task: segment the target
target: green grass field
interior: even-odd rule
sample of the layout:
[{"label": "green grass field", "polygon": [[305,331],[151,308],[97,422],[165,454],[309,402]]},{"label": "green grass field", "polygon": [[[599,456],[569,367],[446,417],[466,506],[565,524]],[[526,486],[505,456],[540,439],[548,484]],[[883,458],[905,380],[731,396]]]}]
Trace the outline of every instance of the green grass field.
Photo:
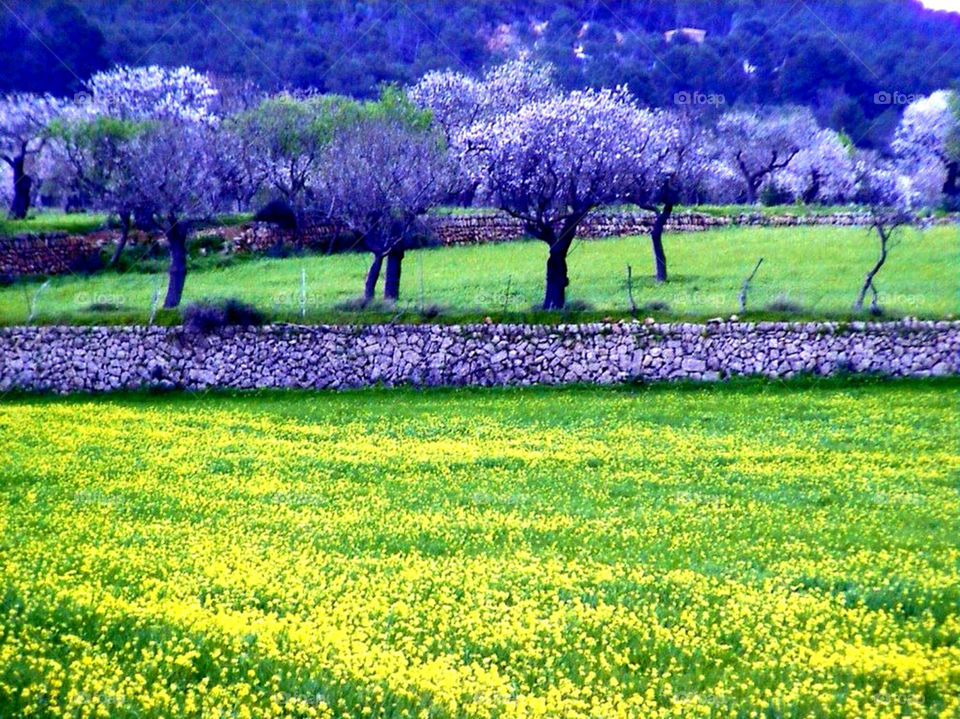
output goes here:
[{"label": "green grass field", "polygon": [[699,716],[828,717],[957,717],[960,680],[960,457],[957,452],[960,382],[928,382],[787,384],[749,382],[694,388],[286,393],[5,399],[0,406],[0,716],[133,717],[349,716],[362,717],[623,717]]},{"label": "green grass field", "polygon": [[31,212],[29,218],[22,220],[11,220],[4,215],[0,214],[0,238],[7,236],[29,233],[40,233],[63,232],[79,234],[88,233],[102,228],[107,223],[107,216],[101,213],[83,213],[67,214],[59,212],[42,211],[40,212]]},{"label": "green grass field", "polygon": [[[742,281],[761,256],[765,260],[751,288],[748,307],[754,317],[847,318],[863,276],[875,260],[876,238],[865,228],[802,227],[773,229],[740,227],[697,233],[668,235],[665,239],[672,281],[660,287],[653,282],[649,237],[634,237],[578,242],[571,252],[568,300],[587,312],[547,316],[530,313],[542,298],[546,245],[532,241],[468,247],[426,249],[408,253],[404,266],[401,299],[396,311],[408,320],[423,307],[433,306],[442,322],[484,318],[545,321],[628,316],[626,265],[634,270],[634,296],[642,317],[701,319],[738,312],[738,295]],[[184,300],[234,297],[255,305],[275,319],[300,321],[301,273],[305,276],[305,322],[380,321],[391,319],[395,311],[343,311],[343,307],[360,294],[369,259],[366,254],[268,259],[202,258],[188,276]],[[925,232],[906,230],[877,279],[885,308],[891,316],[948,317],[960,310],[960,232],[956,226],[939,226]],[[36,298],[36,322],[102,323],[145,322],[155,292],[165,290],[165,275],[138,272],[136,265],[124,274],[106,272],[89,277],[57,277]],[[0,288],[0,324],[24,323],[39,283],[24,283]],[[176,321],[179,315],[160,316],[160,321]],[[157,261],[144,264],[157,270]]]}]

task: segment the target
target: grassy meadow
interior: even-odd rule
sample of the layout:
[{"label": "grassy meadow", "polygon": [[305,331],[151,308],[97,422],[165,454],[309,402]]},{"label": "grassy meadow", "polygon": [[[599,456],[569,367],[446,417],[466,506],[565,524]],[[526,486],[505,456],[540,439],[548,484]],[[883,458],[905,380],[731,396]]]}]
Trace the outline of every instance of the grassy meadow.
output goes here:
[{"label": "grassy meadow", "polygon": [[818,385],[745,382],[715,387],[291,393],[244,395],[128,395],[108,399],[7,397],[0,406],[0,618],[0,716],[6,717],[707,717],[952,717],[960,714],[960,548],[960,466],[955,431],[960,419],[958,381],[871,383],[832,380]]},{"label": "grassy meadow", "polygon": [[[655,284],[648,236],[578,242],[571,251],[568,296],[573,312],[548,315],[533,312],[542,299],[546,246],[535,241],[410,251],[404,263],[400,301],[395,308],[353,309],[369,264],[368,254],[314,255],[281,259],[197,257],[187,278],[184,302],[233,297],[255,305],[273,319],[310,322],[383,321],[399,315],[407,319],[423,316],[436,321],[476,320],[490,315],[493,319],[548,321],[630,316],[625,267],[633,268],[633,294],[640,316],[651,315],[659,319],[701,319],[739,312],[738,296],[742,280],[761,257],[765,258],[748,295],[748,317],[779,318],[848,318],[863,276],[878,254],[875,236],[866,228],[806,227],[780,228],[733,227],[701,233],[672,233],[665,238],[671,281],[663,285]],[[154,295],[163,296],[166,284],[162,258],[130,263],[122,272],[107,271],[87,277],[76,276],[54,277],[43,290],[39,282],[17,283],[0,289],[0,324],[25,323],[32,304],[35,322],[102,324],[147,321]],[[956,315],[960,307],[960,228],[940,225],[926,231],[906,229],[877,278],[887,316],[946,317]],[[180,313],[160,313],[157,322],[177,322]]]}]

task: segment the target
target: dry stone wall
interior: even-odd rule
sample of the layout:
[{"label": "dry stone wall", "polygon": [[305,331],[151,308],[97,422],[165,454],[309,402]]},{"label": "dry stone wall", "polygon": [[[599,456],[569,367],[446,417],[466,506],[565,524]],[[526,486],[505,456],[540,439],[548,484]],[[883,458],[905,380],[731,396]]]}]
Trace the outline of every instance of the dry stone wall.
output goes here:
[{"label": "dry stone wall", "polygon": [[251,328],[226,328],[212,335],[192,334],[179,327],[16,327],[0,329],[0,391],[99,392],[143,388],[350,388],[374,385],[473,386],[585,383],[609,384],[629,381],[718,380],[743,374],[785,378],[801,373],[828,375],[840,371],[919,377],[960,374],[960,322],[907,321],[887,323],[748,323],[666,324],[496,325],[443,326],[439,325],[309,326],[276,325]]},{"label": "dry stone wall", "polygon": [[95,267],[99,259],[99,245],[94,241],[82,236],[70,236],[65,233],[26,235],[9,238],[0,238],[0,277],[17,277],[25,275],[62,274],[83,271]]}]

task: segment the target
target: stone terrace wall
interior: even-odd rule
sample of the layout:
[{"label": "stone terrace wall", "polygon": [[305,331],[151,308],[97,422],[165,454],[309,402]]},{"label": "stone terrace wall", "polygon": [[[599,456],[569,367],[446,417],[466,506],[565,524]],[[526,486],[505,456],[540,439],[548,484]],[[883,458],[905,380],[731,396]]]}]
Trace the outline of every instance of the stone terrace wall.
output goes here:
[{"label": "stone terrace wall", "polygon": [[[471,214],[434,216],[428,219],[426,225],[438,245],[469,245],[520,240],[525,236],[522,222],[503,213],[494,212]],[[793,226],[854,226],[870,224],[868,215],[861,213],[840,213],[802,216],[786,215],[743,214],[735,217],[719,217],[693,212],[681,212],[673,215],[668,221],[666,229],[671,232],[696,232],[728,226],[782,227]],[[652,229],[653,217],[650,213],[634,212],[608,212],[591,214],[581,225],[578,236],[587,239],[646,234]],[[274,246],[278,237],[289,240],[291,234],[262,223],[252,223],[239,232],[230,245],[233,251],[264,251]],[[336,230],[326,225],[315,225],[303,231],[302,241],[310,248],[325,250]],[[958,223],[960,217],[946,217],[935,220],[936,224]]]},{"label": "stone terrace wall", "polygon": [[826,375],[839,371],[879,373],[892,376],[960,375],[960,322],[925,322],[909,320],[895,323],[824,323],[592,324],[559,326],[482,324],[466,326],[269,326],[258,328],[228,328],[211,335],[188,334],[181,328],[116,327],[112,328],[50,327],[0,329],[0,391],[100,392],[145,387],[198,389],[211,388],[346,388],[373,385],[521,385],[587,382],[605,384],[631,380],[654,381],[687,379],[713,381],[736,375],[762,375],[785,378],[802,372]]},{"label": "stone terrace wall", "polygon": [[48,234],[26,235],[10,238],[0,238],[0,276],[16,277],[23,275],[62,274],[81,271],[94,266],[99,258],[99,246],[94,240],[81,236],[70,236],[65,233],[52,233]]}]

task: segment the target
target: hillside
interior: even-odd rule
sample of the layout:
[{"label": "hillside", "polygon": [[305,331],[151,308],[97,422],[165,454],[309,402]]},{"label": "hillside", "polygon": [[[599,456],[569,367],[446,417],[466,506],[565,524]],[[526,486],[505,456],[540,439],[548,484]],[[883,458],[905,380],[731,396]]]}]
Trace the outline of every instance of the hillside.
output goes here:
[{"label": "hillside", "polygon": [[[627,83],[640,98],[656,106],[674,103],[677,92],[699,92],[732,103],[795,103],[813,106],[822,122],[845,131],[865,145],[879,144],[888,135],[907,96],[960,83],[960,16],[924,10],[915,0],[814,0],[790,4],[777,0],[726,0],[708,3],[695,0],[593,0],[449,3],[432,0],[403,2],[233,2],[229,0],[13,0],[0,9],[0,39],[6,51],[0,59],[0,91],[27,90],[69,94],[93,71],[117,63],[187,64],[222,75],[246,78],[266,88],[315,86],[326,91],[368,96],[383,82],[409,82],[429,69],[450,67],[474,71],[525,49],[554,63],[565,87]],[[704,31],[674,34],[668,41],[666,33],[678,27]]]}]

